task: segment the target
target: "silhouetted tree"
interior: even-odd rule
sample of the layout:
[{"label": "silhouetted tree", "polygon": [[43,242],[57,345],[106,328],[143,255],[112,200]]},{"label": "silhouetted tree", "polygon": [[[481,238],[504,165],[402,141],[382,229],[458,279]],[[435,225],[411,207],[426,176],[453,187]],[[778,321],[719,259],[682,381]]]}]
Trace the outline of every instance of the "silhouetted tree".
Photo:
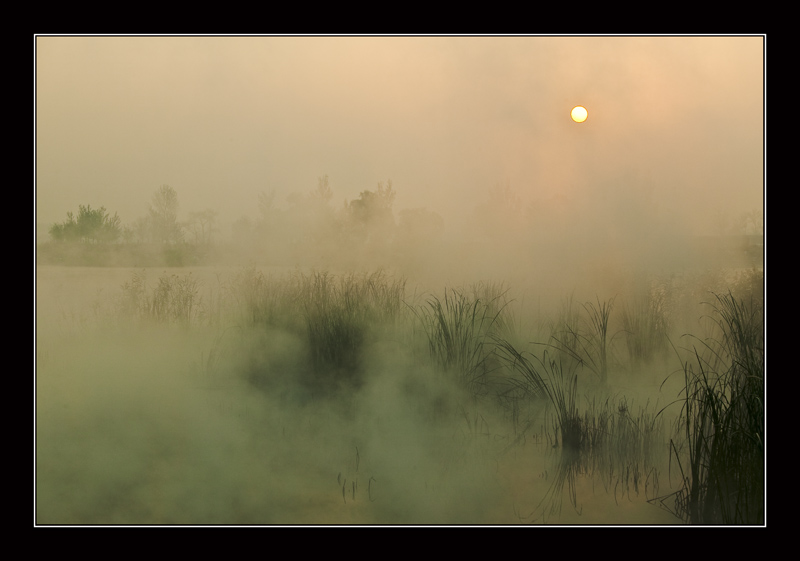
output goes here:
[{"label": "silhouetted tree", "polygon": [[190,213],[187,223],[187,227],[193,237],[194,244],[198,246],[207,247],[211,245],[213,232],[216,232],[215,223],[216,223],[217,211],[213,209],[207,209],[203,211]]},{"label": "silhouetted tree", "polygon": [[392,208],[396,193],[393,189],[390,179],[385,185],[380,181],[376,191],[367,190],[360,193],[359,198],[346,205],[346,210],[352,230],[359,233],[365,241],[386,241],[390,238],[395,225]]},{"label": "silhouetted tree", "polygon": [[335,213],[330,204],[333,195],[328,176],[326,175],[318,178],[318,187],[304,195],[297,193],[290,194],[287,199],[291,206],[286,213],[287,223],[281,230],[288,232],[288,237],[296,244],[311,244],[311,249],[326,245],[336,237],[338,226]]},{"label": "silhouetted tree", "polygon": [[176,191],[168,185],[162,185],[156,192],[148,209],[148,215],[151,234],[153,241],[169,244],[173,244],[182,241],[183,235],[182,229],[177,219],[178,209],[178,199]]},{"label": "silhouetted tree", "polygon": [[315,205],[328,206],[333,196],[333,192],[329,185],[329,179],[327,175],[325,175],[319,178],[317,188],[309,193],[307,199]]}]

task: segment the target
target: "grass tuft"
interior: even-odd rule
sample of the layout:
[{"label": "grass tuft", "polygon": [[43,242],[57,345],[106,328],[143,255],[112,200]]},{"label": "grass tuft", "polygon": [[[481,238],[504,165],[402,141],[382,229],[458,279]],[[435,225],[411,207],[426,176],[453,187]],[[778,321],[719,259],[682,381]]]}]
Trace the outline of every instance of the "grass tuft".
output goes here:
[{"label": "grass tuft", "polygon": [[505,291],[487,293],[492,295],[487,299],[483,299],[477,290],[473,290],[473,295],[454,289],[445,289],[443,297],[430,296],[425,305],[413,310],[421,324],[427,337],[430,356],[438,367],[443,371],[454,375],[460,384],[476,395],[485,393],[487,378],[490,369],[488,359],[493,351],[492,336],[508,327],[508,322],[504,315],[506,311]]},{"label": "grass tuft", "polygon": [[676,461],[682,486],[674,495],[673,513],[692,524],[764,524],[765,460],[765,403],[763,308],[758,300],[752,298],[747,301],[737,298],[730,293],[718,295],[710,316],[717,333],[693,349],[692,358],[684,363],[685,390],[679,427],[684,439],[671,442],[672,457]]}]

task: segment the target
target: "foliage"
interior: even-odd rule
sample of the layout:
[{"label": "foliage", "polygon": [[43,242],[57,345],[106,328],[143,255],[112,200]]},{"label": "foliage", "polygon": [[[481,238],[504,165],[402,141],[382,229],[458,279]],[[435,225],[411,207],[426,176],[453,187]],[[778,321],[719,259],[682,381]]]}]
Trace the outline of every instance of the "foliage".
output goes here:
[{"label": "foliage", "polygon": [[149,227],[151,239],[156,242],[167,244],[174,244],[183,240],[182,228],[177,219],[179,206],[177,192],[168,185],[162,185],[155,193],[148,208]]},{"label": "foliage", "polygon": [[396,194],[392,187],[392,183],[390,179],[385,185],[379,181],[376,191],[366,190],[360,193],[359,198],[350,202],[345,207],[348,225],[357,240],[377,243],[386,242],[391,239],[395,225],[392,208]]},{"label": "foliage", "polygon": [[202,211],[190,213],[186,226],[189,231],[192,235],[192,239],[195,246],[206,248],[212,244],[212,239],[213,235],[217,230],[215,226],[218,212],[213,209],[207,209]]},{"label": "foliage", "polygon": [[57,223],[52,225],[49,232],[53,240],[60,241],[79,241],[88,243],[109,242],[116,242],[122,234],[121,222],[116,212],[112,217],[107,213],[105,207],[93,210],[90,205],[84,206],[80,204],[77,220],[71,211],[67,213],[67,220],[62,223]]},{"label": "foliage", "polygon": [[280,237],[290,245],[293,256],[307,257],[311,252],[332,250],[331,242],[337,238],[338,228],[336,214],[330,203],[333,195],[328,176],[318,177],[318,187],[304,195],[296,192],[289,195],[286,199],[291,205],[284,213],[272,207],[274,194],[261,194],[259,198],[259,210],[261,215],[259,223],[259,234],[270,238],[280,232]]},{"label": "foliage", "polygon": [[372,191],[366,190],[360,193],[359,198],[350,202],[349,206],[350,216],[355,222],[366,226],[370,226],[387,222],[394,220],[391,216],[392,207],[396,194],[393,190],[391,180],[384,186],[383,182],[379,182],[376,191]]}]

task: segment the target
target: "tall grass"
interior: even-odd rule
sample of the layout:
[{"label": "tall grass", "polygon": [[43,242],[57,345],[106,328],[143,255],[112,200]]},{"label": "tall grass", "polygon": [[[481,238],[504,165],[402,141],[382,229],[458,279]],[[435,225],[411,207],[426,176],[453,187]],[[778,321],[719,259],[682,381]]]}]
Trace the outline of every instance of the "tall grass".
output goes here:
[{"label": "tall grass", "polygon": [[559,359],[546,350],[540,356],[518,351],[509,341],[497,339],[498,354],[506,365],[520,377],[511,379],[528,399],[541,400],[552,406],[553,434],[547,433],[548,440],[561,449],[561,455],[551,485],[531,516],[546,516],[560,513],[562,493],[566,487],[570,504],[580,514],[576,496],[576,479],[578,475],[599,473],[606,488],[620,494],[630,496],[631,490],[638,495],[641,487],[649,498],[657,493],[658,481],[656,463],[660,451],[665,455],[667,450],[663,436],[663,418],[646,405],[633,413],[626,398],[587,401],[587,407],[581,412],[578,403],[578,378],[574,370],[567,370]]},{"label": "tall grass", "polygon": [[361,369],[362,348],[371,331],[394,325],[403,309],[405,280],[390,279],[381,271],[372,274],[348,275],[337,278],[323,271],[299,276],[298,299],[304,320],[313,366],[318,373],[328,372],[341,379],[355,380]]},{"label": "tall grass", "polygon": [[473,289],[473,295],[456,289],[445,289],[443,297],[431,296],[424,305],[413,310],[421,324],[427,338],[429,355],[439,369],[455,376],[459,383],[476,395],[485,393],[488,373],[490,369],[488,359],[494,350],[491,337],[507,328],[508,324],[505,318],[506,304],[503,300],[506,291],[483,291],[491,296],[485,299],[481,297],[480,291]]},{"label": "tall grass", "polygon": [[674,513],[688,522],[698,524],[764,524],[765,460],[765,391],[763,305],[755,297],[746,301],[729,294],[716,295],[711,317],[717,333],[693,349],[693,357],[684,363],[685,393],[682,406],[680,428],[684,439],[671,442],[672,457],[676,460],[681,480],[681,487],[675,494]]},{"label": "tall grass", "polygon": [[267,275],[251,267],[242,270],[234,278],[230,286],[229,293],[237,304],[245,325],[260,326],[278,326],[283,327],[291,324],[295,321],[296,313],[295,301],[297,297],[291,283],[284,278]]},{"label": "tall grass", "polygon": [[567,359],[585,367],[595,374],[602,385],[607,385],[608,379],[611,345],[614,335],[610,333],[610,319],[614,304],[614,298],[601,302],[598,296],[596,303],[587,302],[582,305],[585,313],[583,317],[573,309],[571,298],[563,308],[561,320],[554,329],[550,339],[549,346],[556,350],[562,358],[562,363]]},{"label": "tall grass", "polygon": [[581,422],[577,406],[577,375],[572,371],[566,371],[560,360],[553,359],[546,349],[542,357],[518,351],[509,341],[497,338],[496,342],[499,356],[512,371],[520,374],[521,378],[510,378],[511,382],[532,398],[547,399],[553,405],[563,447],[578,450],[582,441]]},{"label": "tall grass", "polygon": [[585,302],[584,307],[588,316],[589,334],[587,338],[593,351],[589,356],[594,356],[597,358],[592,362],[597,365],[597,370],[602,384],[607,384],[608,378],[609,346],[610,342],[609,325],[611,313],[614,303],[614,298],[607,301],[601,302],[598,296],[596,305],[591,302]]},{"label": "tall grass", "polygon": [[158,280],[156,286],[150,289],[148,285],[146,272],[134,273],[130,281],[125,282],[122,287],[122,293],[119,303],[121,312],[128,317],[160,323],[174,323],[186,326],[199,318],[202,312],[199,291],[199,282],[190,274],[181,276],[163,274]]},{"label": "tall grass", "polygon": [[[631,413],[627,399],[623,397],[617,401],[607,397],[600,405],[592,400],[582,414],[578,409],[578,377],[574,370],[567,370],[560,361],[545,350],[541,357],[518,351],[508,340],[496,339],[498,355],[511,370],[522,377],[509,379],[530,398],[544,400],[553,406],[557,430],[561,437],[562,448],[592,453],[597,457],[613,455],[617,460],[637,462],[641,460],[649,460],[661,433],[661,420],[647,407],[640,408],[636,416]],[[553,440],[557,447],[558,441],[557,435]]]},{"label": "tall grass", "polygon": [[652,290],[649,286],[645,292],[636,296],[623,306],[621,315],[626,344],[629,358],[639,367],[647,365],[657,358],[665,356],[668,349],[668,339],[670,324],[667,308],[667,291],[663,289]]},{"label": "tall grass", "polygon": [[[363,372],[363,358],[365,346],[383,336],[400,324],[405,310],[405,279],[392,277],[381,270],[369,273],[336,275],[327,271],[297,272],[282,276],[268,276],[252,268],[243,270],[235,279],[230,289],[239,309],[238,320],[267,334],[281,332],[291,335],[302,341],[306,351],[298,362],[306,364],[302,368],[302,379],[324,393],[345,386],[360,385]],[[264,382],[269,373],[259,371],[259,366],[253,366],[252,379]]]}]

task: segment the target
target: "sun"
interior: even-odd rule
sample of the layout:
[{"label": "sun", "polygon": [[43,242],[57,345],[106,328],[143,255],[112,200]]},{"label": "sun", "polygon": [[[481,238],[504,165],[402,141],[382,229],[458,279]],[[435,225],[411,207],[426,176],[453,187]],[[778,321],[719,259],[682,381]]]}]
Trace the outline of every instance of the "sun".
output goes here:
[{"label": "sun", "polygon": [[588,112],[585,107],[579,105],[573,108],[571,112],[571,118],[577,123],[581,123],[585,121],[588,117]]}]

